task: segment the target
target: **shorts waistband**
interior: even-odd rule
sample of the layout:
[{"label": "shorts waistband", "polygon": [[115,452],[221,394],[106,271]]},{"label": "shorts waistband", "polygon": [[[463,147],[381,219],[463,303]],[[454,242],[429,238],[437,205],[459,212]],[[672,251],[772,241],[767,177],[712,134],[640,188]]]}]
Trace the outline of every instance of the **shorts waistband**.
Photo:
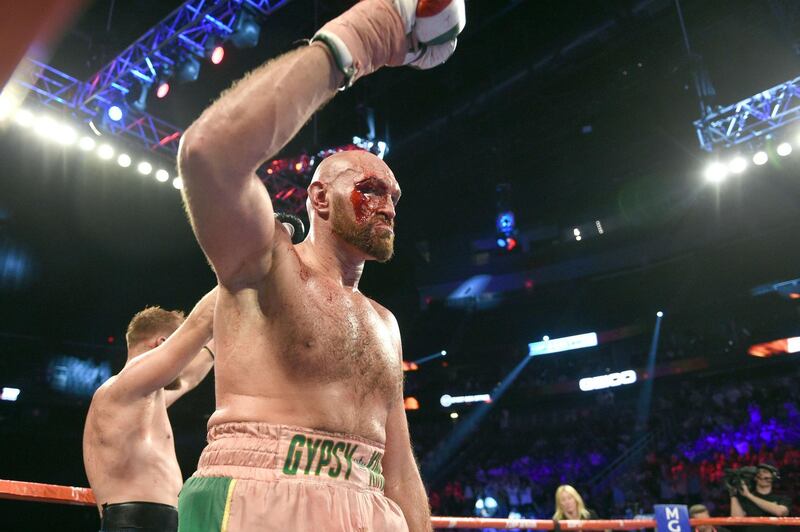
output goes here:
[{"label": "shorts waistband", "polygon": [[270,481],[279,480],[305,480],[324,483],[349,484],[355,487],[383,490],[382,460],[384,452],[384,445],[356,436],[286,425],[251,422],[217,424],[208,430],[208,444],[201,455],[196,476],[221,476],[243,479]]},{"label": "shorts waistband", "polygon": [[110,532],[133,529],[149,532],[164,532],[177,531],[178,525],[178,512],[176,507],[170,505],[150,502],[134,501],[130,502],[109,504],[103,505],[103,512],[101,526],[101,532]]}]

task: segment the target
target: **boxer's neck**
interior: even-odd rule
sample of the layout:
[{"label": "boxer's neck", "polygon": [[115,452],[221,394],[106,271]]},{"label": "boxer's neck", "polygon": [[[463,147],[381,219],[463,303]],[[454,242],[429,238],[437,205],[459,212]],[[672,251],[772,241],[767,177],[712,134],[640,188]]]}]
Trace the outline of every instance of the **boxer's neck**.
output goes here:
[{"label": "boxer's neck", "polygon": [[330,233],[327,238],[323,238],[312,228],[304,242],[297,246],[298,253],[304,262],[315,271],[326,277],[330,278],[343,286],[356,291],[363,271],[365,261],[363,253],[350,244]]}]

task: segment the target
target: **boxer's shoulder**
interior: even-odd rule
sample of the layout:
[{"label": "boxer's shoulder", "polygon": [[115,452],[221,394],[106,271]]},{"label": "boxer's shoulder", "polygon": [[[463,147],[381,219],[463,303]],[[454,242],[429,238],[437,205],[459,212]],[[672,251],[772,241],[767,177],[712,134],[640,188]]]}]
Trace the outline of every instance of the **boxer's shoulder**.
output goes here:
[{"label": "boxer's shoulder", "polygon": [[399,331],[399,327],[396,319],[393,313],[388,309],[376,301],[370,298],[365,296],[365,297],[372,307],[381,318],[391,329]]}]

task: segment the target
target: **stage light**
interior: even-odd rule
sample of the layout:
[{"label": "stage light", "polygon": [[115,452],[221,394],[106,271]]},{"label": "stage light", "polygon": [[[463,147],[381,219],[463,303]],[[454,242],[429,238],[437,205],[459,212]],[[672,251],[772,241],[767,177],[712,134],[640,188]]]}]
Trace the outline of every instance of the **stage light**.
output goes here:
[{"label": "stage light", "polygon": [[74,144],[77,138],[77,134],[75,130],[71,127],[67,125],[61,124],[57,129],[54,134],[54,139],[60,144],[65,146]]},{"label": "stage light", "polygon": [[604,234],[604,229],[600,220],[596,220],[595,223],[598,233],[599,234]]},{"label": "stage light", "polygon": [[0,400],[14,402],[17,400],[21,391],[20,389],[9,387],[3,387],[0,393]]},{"label": "stage light", "polygon": [[413,395],[408,397],[404,398],[404,410],[419,410],[420,408],[419,402]]},{"label": "stage light", "polygon": [[544,335],[546,336],[543,336],[543,340],[542,341],[546,342],[550,340],[550,337],[548,335]]},{"label": "stage light", "polygon": [[14,105],[10,98],[0,96],[0,122],[10,117],[13,113],[14,109]]},{"label": "stage light", "polygon": [[30,127],[34,122],[34,118],[33,114],[29,111],[25,109],[21,109],[16,112],[15,116],[15,120],[17,124],[23,127]]},{"label": "stage light", "polygon": [[515,214],[511,211],[506,211],[498,214],[496,221],[496,225],[497,231],[503,234],[508,235],[515,231]]},{"label": "stage light", "polygon": [[445,356],[447,355],[447,351],[445,350],[441,350],[441,356]]},{"label": "stage light", "polygon": [[576,236],[576,237],[581,235],[581,232],[579,228],[574,228],[573,231],[574,236]]},{"label": "stage light", "polygon": [[40,116],[36,121],[35,128],[35,132],[40,136],[46,138],[54,138],[57,130],[59,126],[53,119],[48,116]]},{"label": "stage light", "polygon": [[[165,182],[169,180],[169,174],[166,170],[162,169],[159,169],[155,174],[155,178],[160,182]],[[175,188],[181,188],[177,186],[176,186]],[[174,182],[173,185],[174,187]]]},{"label": "stage light", "polygon": [[114,150],[111,146],[107,144],[103,144],[98,147],[97,153],[100,158],[104,160],[108,160],[112,158],[114,154]]},{"label": "stage light", "polygon": [[453,419],[457,419],[459,417],[458,413],[454,412],[450,413],[450,418]]},{"label": "stage light", "polygon": [[747,166],[747,162],[745,158],[740,156],[736,156],[736,157],[732,159],[729,163],[728,168],[731,173],[737,174],[741,174],[745,170]]},{"label": "stage light", "polygon": [[720,183],[726,179],[728,174],[728,170],[726,166],[718,161],[713,163],[709,164],[704,173],[705,177],[708,182],[715,183]]},{"label": "stage light", "polygon": [[157,98],[161,99],[167,96],[169,92],[170,88],[170,84],[166,82],[162,82],[157,88],[156,93]]},{"label": "stage light", "polygon": [[490,394],[481,394],[465,396],[451,396],[448,394],[440,396],[440,403],[443,407],[447,408],[454,404],[465,404],[482,402],[483,403],[491,403],[492,399]]},{"label": "stage light", "polygon": [[582,239],[583,238],[579,235],[578,235],[575,237],[576,241],[581,241]]},{"label": "stage light", "polygon": [[792,148],[791,144],[787,142],[783,142],[777,146],[776,151],[777,154],[782,157],[788,156],[792,152]]},{"label": "stage light", "polygon": [[662,318],[664,314],[662,311],[658,311],[656,314],[658,318]]},{"label": "stage light", "polygon": [[211,54],[211,60],[212,64],[217,65],[221,63],[224,59],[225,51],[222,46],[216,46],[213,50]]},{"label": "stage light", "polygon": [[107,112],[107,116],[113,121],[120,121],[123,116],[123,112],[121,108],[117,105],[113,105],[108,108]]},{"label": "stage light", "polygon": [[84,151],[90,151],[95,148],[96,143],[94,139],[87,136],[83,136],[80,140],[78,144],[80,149]]},{"label": "stage light", "polygon": [[141,81],[139,88],[139,95],[137,99],[129,103],[129,105],[136,110],[140,112],[145,112],[147,105],[147,100],[152,84],[151,82],[147,82]]},{"label": "stage light", "polygon": [[131,162],[131,157],[127,154],[123,153],[121,154],[120,154],[117,160],[118,163],[120,167],[126,168],[130,166],[132,161]]},{"label": "stage light", "polygon": [[137,170],[142,174],[145,175],[149,175],[152,171],[152,166],[149,162],[143,161],[144,162],[140,162],[137,166]]},{"label": "stage light", "polygon": [[258,43],[260,35],[260,25],[254,16],[246,10],[242,10],[239,15],[234,25],[234,31],[229,40],[239,48],[250,48],[255,47]]},{"label": "stage light", "polygon": [[754,154],[752,159],[754,164],[759,166],[764,164],[768,162],[768,156],[766,152],[764,151],[758,151],[758,152]]},{"label": "stage light", "polygon": [[516,248],[517,244],[516,238],[510,237],[506,240],[506,244],[505,248],[507,251],[511,251]]},{"label": "stage light", "polygon": [[303,167],[303,166],[302,162],[296,162],[294,166],[295,171],[298,172],[302,171]]},{"label": "stage light", "polygon": [[496,241],[498,247],[503,248],[505,248],[507,244],[507,242],[505,238],[498,238]]},{"label": "stage light", "polygon": [[183,188],[183,184],[182,179],[181,177],[177,177],[173,179],[172,184],[172,185],[175,189],[180,190]]},{"label": "stage light", "polygon": [[195,57],[188,55],[181,60],[176,69],[175,78],[179,83],[193,82],[197,80],[201,66],[199,61]]}]

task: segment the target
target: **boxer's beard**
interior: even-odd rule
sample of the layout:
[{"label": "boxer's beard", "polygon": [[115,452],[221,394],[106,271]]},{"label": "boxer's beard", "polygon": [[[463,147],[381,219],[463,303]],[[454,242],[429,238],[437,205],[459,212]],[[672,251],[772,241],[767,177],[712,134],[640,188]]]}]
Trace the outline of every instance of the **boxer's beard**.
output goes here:
[{"label": "boxer's beard", "polygon": [[394,234],[382,228],[375,229],[375,224],[386,221],[379,214],[360,224],[348,216],[348,209],[353,209],[343,198],[335,198],[331,215],[332,231],[344,240],[375,259],[379,262],[386,262],[392,258],[393,250]]}]

